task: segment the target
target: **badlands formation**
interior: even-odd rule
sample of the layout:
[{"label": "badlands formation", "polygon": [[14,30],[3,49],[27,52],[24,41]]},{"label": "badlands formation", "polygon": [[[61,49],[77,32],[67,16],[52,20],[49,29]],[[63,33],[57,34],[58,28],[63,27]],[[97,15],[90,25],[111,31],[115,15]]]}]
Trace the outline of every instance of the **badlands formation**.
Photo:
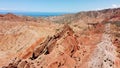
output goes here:
[{"label": "badlands formation", "polygon": [[0,64],[0,68],[120,68],[120,8],[116,8],[114,9],[108,9],[97,11],[80,12],[75,14],[70,14],[66,15],[49,17],[43,18],[36,18],[23,16],[19,16],[9,13],[4,15],[0,14]]}]

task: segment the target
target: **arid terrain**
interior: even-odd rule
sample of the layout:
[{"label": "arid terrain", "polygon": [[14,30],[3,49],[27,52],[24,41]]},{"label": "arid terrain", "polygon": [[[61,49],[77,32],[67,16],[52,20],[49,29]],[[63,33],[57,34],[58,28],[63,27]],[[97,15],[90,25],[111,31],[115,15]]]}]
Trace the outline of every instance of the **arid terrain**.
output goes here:
[{"label": "arid terrain", "polygon": [[5,14],[0,14],[0,64],[0,68],[120,68],[120,8],[116,8],[112,9],[107,9],[96,11],[91,11],[81,12],[74,14],[69,14],[60,16],[56,16],[41,18],[43,17],[37,18],[30,17],[24,16],[18,16],[11,13]]}]

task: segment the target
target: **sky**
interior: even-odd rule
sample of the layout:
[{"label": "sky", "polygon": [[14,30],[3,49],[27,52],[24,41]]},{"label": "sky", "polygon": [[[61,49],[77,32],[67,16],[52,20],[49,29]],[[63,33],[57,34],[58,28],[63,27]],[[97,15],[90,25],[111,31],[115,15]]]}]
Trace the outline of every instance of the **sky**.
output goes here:
[{"label": "sky", "polygon": [[22,11],[37,12],[77,12],[82,11],[97,10],[109,8],[116,8],[120,7],[120,0],[0,0],[0,11],[5,10],[12,11],[10,10],[15,11]]}]

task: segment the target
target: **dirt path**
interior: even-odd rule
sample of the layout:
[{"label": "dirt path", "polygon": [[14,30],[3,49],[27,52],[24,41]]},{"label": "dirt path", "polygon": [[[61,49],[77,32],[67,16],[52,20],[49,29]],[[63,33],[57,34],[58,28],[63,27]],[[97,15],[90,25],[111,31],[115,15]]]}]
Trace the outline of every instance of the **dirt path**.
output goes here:
[{"label": "dirt path", "polygon": [[110,30],[110,24],[106,24],[105,27],[105,31],[102,36],[101,42],[98,44],[97,43],[97,47],[94,52],[92,56],[88,66],[90,67],[88,68],[115,68],[114,64],[116,55],[115,56],[116,53],[115,48],[112,43],[111,39]]}]

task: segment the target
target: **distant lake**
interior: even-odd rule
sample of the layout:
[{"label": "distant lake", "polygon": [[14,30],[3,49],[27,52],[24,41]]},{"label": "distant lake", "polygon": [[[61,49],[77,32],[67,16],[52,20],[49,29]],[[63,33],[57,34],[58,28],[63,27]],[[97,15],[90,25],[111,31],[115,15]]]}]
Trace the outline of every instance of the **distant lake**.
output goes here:
[{"label": "distant lake", "polygon": [[[71,13],[63,12],[10,12],[11,13],[22,16],[26,16],[39,17],[44,17],[53,16],[57,16],[66,14],[70,14]],[[8,12],[0,12],[0,14],[7,14]]]}]

